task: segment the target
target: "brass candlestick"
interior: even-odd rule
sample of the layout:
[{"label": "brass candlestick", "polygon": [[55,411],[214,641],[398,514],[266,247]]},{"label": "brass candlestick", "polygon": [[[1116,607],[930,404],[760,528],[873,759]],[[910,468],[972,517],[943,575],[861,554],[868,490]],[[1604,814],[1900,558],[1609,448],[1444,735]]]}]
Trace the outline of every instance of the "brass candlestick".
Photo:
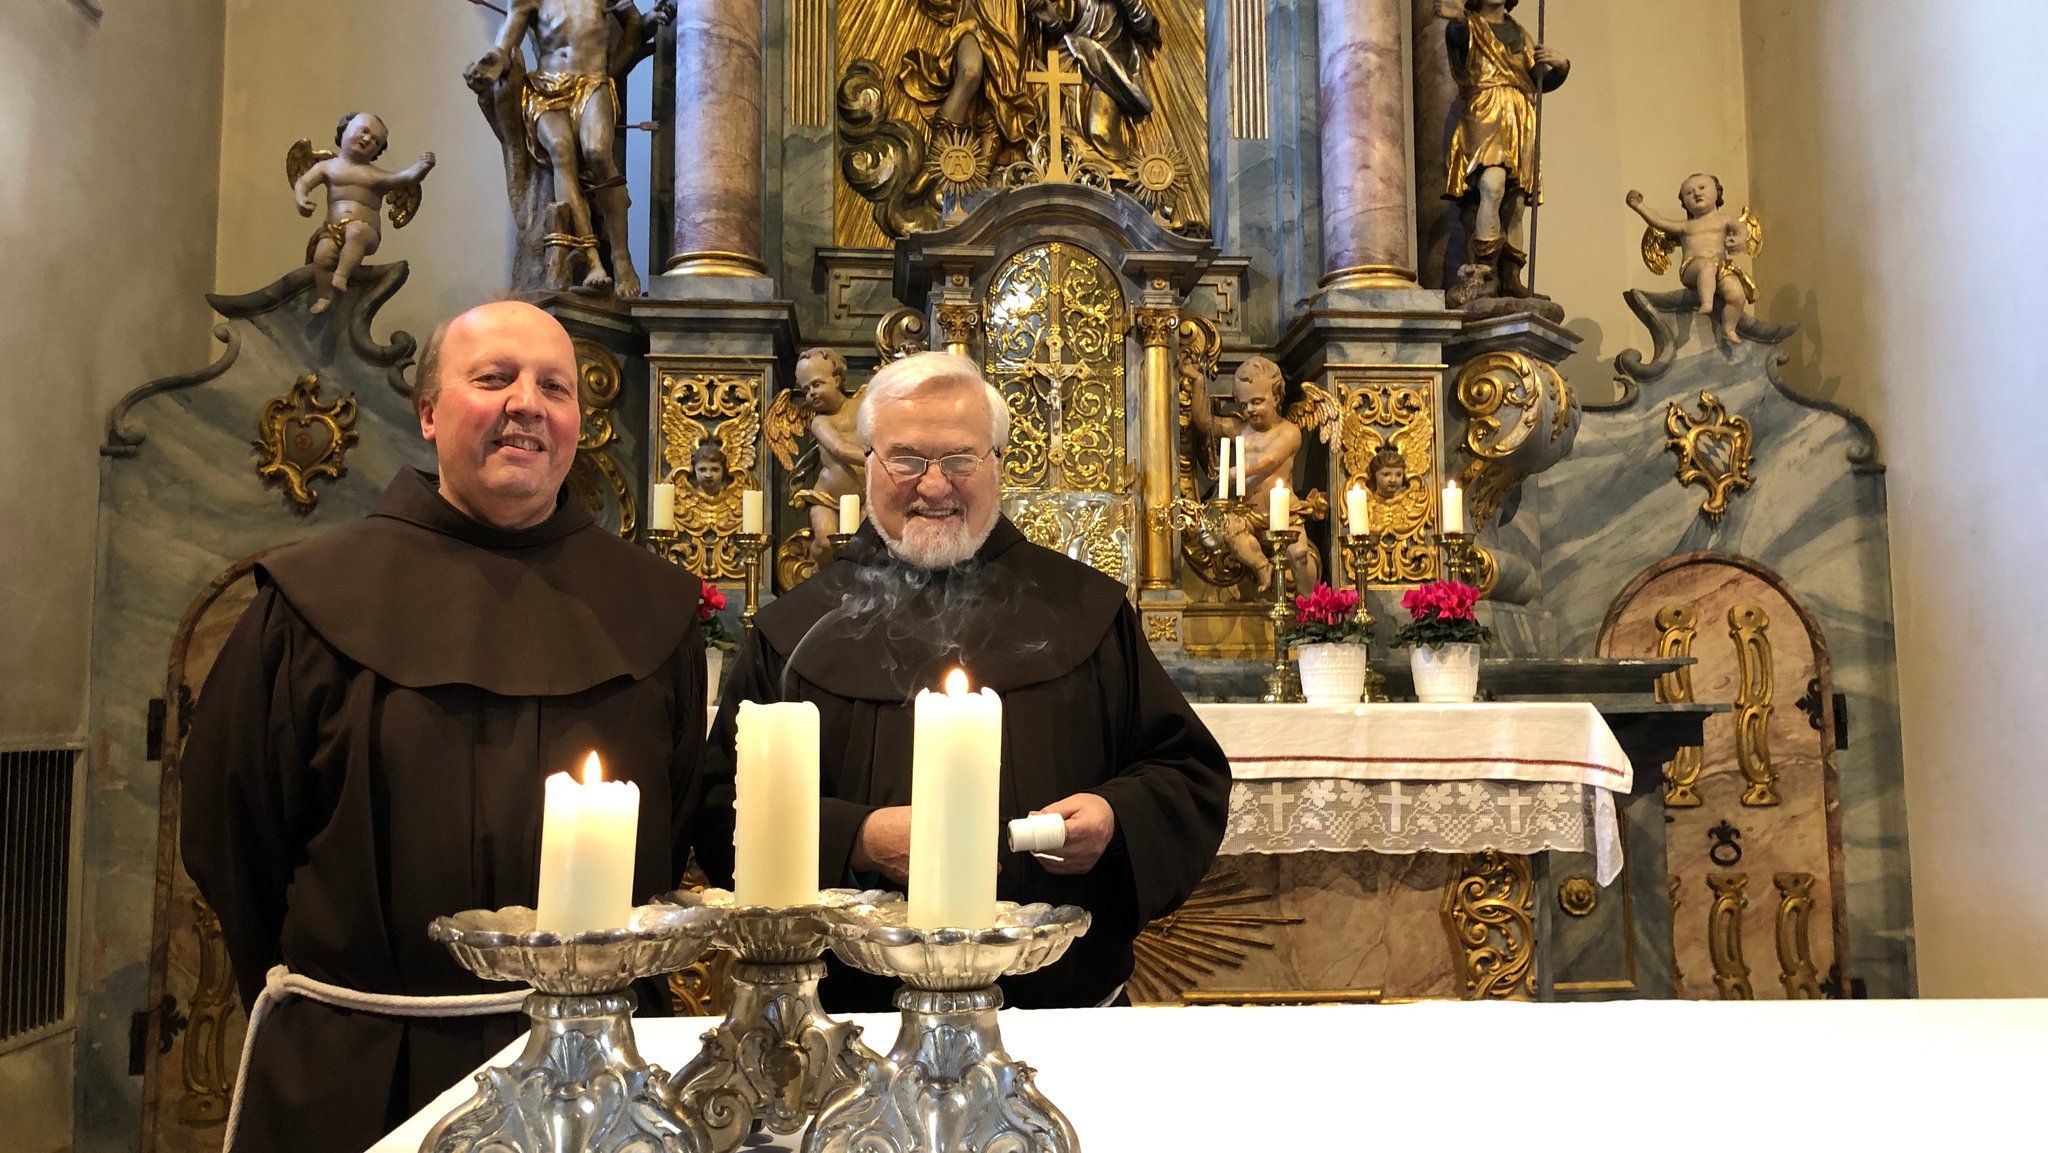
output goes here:
[{"label": "brass candlestick", "polygon": [[752,637],[760,590],[760,561],[771,539],[768,533],[742,533],[735,534],[732,538],[739,552],[744,573],[744,601],[740,618],[745,636]]},{"label": "brass candlestick", "polygon": [[1442,554],[1444,571],[1447,576],[1477,588],[1479,567],[1474,548],[1474,534],[1467,532],[1439,532],[1434,539]]},{"label": "brass candlestick", "polygon": [[[1369,609],[1370,564],[1374,547],[1381,539],[1369,533],[1351,533],[1342,538],[1342,544],[1351,562],[1354,582],[1358,595],[1356,618],[1370,638],[1375,630],[1376,622]],[[1365,701],[1370,702],[1384,702],[1389,699],[1384,692],[1384,678],[1368,661],[1365,676]]]},{"label": "brass candlestick", "polygon": [[643,530],[644,539],[647,545],[656,556],[665,560],[672,560],[674,547],[681,539],[681,533],[672,529],[657,529],[650,527]]},{"label": "brass candlestick", "polygon": [[833,548],[835,557],[843,555],[847,547],[857,534],[855,533],[836,532],[827,535],[827,539]]},{"label": "brass candlestick", "polygon": [[1289,592],[1292,574],[1291,565],[1286,556],[1286,549],[1299,535],[1299,529],[1268,529],[1258,535],[1272,565],[1271,574],[1272,604],[1268,612],[1274,631],[1274,662],[1266,677],[1266,691],[1261,700],[1266,703],[1283,703],[1302,699],[1294,687],[1293,671],[1287,659],[1287,646],[1282,635],[1294,619],[1294,609]]}]

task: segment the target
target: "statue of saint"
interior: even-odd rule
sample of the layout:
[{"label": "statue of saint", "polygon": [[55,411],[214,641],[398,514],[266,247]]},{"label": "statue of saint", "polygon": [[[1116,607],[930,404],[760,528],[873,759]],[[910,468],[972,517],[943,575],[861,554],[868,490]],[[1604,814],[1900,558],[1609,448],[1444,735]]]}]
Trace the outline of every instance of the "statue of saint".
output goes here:
[{"label": "statue of saint", "polygon": [[1717,176],[1696,172],[1682,183],[1678,197],[1687,218],[1683,221],[1667,220],[1645,208],[1643,193],[1630,189],[1625,201],[1648,225],[1642,243],[1643,259],[1652,272],[1660,275],[1669,269],[1670,254],[1675,248],[1682,257],[1679,278],[1698,297],[1697,312],[1714,316],[1718,304],[1718,330],[1723,341],[1738,343],[1737,325],[1747,306],[1757,299],[1757,287],[1747,271],[1735,262],[1738,255],[1755,255],[1763,243],[1760,221],[1746,208],[1734,216],[1725,211],[1723,186]]},{"label": "statue of saint", "polygon": [[[522,243],[532,235],[544,247],[558,250],[550,266],[562,271],[579,261],[585,266],[579,288],[636,297],[642,288],[629,249],[627,182],[614,157],[616,128],[623,115],[615,80],[646,55],[654,30],[674,14],[667,0],[645,15],[629,0],[511,0],[496,44],[465,72],[465,82],[477,93],[495,130],[508,149],[523,149],[527,157],[506,157],[516,212],[523,200],[546,206],[537,222],[521,220]],[[611,270],[600,259],[596,222],[602,221]],[[520,47],[530,39],[535,63],[527,71]],[[545,180],[545,189],[530,197],[526,186]]]},{"label": "statue of saint", "polygon": [[1538,201],[1536,94],[1560,87],[1568,76],[1570,62],[1556,50],[1537,43],[1509,13],[1519,0],[1437,0],[1437,14],[1448,21],[1446,39],[1451,70],[1458,80],[1463,106],[1449,146],[1445,197],[1459,202],[1466,216],[1467,263],[1494,268],[1501,293],[1515,297],[1529,296],[1521,276],[1529,254],[1515,243],[1523,206]]},{"label": "statue of saint", "polygon": [[[1220,439],[1242,436],[1244,457],[1239,466],[1246,470],[1245,508],[1224,518],[1221,534],[1224,543],[1246,568],[1254,573],[1259,591],[1270,588],[1273,568],[1257,535],[1266,528],[1270,493],[1276,485],[1290,484],[1303,442],[1303,427],[1288,417],[1300,416],[1313,427],[1333,429],[1334,403],[1312,382],[1302,385],[1308,401],[1295,412],[1283,414],[1286,381],[1278,365],[1264,356],[1253,356],[1240,365],[1233,377],[1233,392],[1240,416],[1218,415],[1205,389],[1194,389],[1189,408],[1190,422],[1201,436]],[[1298,594],[1311,594],[1320,575],[1319,559],[1302,532],[1287,548]],[[1291,498],[1291,517],[1297,521],[1312,507],[1297,491]]]},{"label": "statue of saint", "polygon": [[307,262],[315,268],[315,299],[308,311],[317,314],[328,310],[336,293],[346,291],[352,274],[381,244],[378,214],[388,193],[391,198],[390,216],[395,227],[407,225],[420,204],[420,183],[436,163],[433,152],[423,152],[415,164],[394,174],[373,163],[388,146],[388,129],[380,118],[368,112],[351,112],[340,118],[335,135],[337,153],[313,149],[309,140],[300,140],[287,152],[286,167],[299,213],[309,217],[318,209],[312,197],[316,189],[326,190],[326,219],[309,242]]},{"label": "statue of saint", "polygon": [[[829,347],[816,347],[799,354],[795,370],[796,389],[779,394],[767,414],[765,435],[784,468],[793,470],[791,506],[807,509],[812,531],[809,547],[811,558],[821,567],[834,557],[828,535],[836,532],[839,498],[848,494],[863,494],[866,489],[866,456],[855,425],[861,390],[847,390],[848,365],[842,355]],[[813,446],[798,457],[798,441],[805,432],[813,439]]]}]

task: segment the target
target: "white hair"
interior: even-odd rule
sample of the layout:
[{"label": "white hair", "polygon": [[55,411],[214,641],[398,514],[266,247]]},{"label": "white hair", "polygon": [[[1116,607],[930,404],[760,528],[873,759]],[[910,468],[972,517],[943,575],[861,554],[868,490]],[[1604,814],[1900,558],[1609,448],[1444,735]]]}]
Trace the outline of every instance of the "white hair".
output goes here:
[{"label": "white hair", "polygon": [[1007,446],[1011,420],[1007,404],[1000,391],[986,381],[977,365],[968,357],[942,352],[927,352],[913,355],[886,365],[877,372],[865,389],[856,416],[857,435],[864,448],[873,449],[872,432],[875,415],[881,408],[904,400],[928,386],[981,385],[990,414],[989,427],[990,447],[999,449]]}]

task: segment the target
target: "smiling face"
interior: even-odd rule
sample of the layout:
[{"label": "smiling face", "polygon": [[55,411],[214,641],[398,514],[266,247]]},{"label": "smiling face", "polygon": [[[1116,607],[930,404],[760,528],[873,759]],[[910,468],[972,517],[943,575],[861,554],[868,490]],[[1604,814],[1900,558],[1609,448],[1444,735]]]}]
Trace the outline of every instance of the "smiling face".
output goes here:
[{"label": "smiling face", "polygon": [[418,403],[422,436],[435,445],[443,498],[474,520],[505,529],[529,528],[552,514],[558,492],[575,459],[580,420],[575,349],[563,326],[539,309],[522,302],[499,302],[474,309],[449,324],[437,360],[438,390]]},{"label": "smiling face", "polygon": [[[874,410],[871,431],[874,460],[867,470],[867,491],[872,520],[894,554],[922,568],[941,568],[970,559],[992,530],[997,515],[1000,468],[991,451],[991,421],[985,384],[973,379],[932,381],[908,396]],[[898,480],[883,463],[889,456],[920,456],[933,461],[920,477]],[[947,476],[937,461],[949,455],[978,455],[979,463],[972,475],[956,478]]]},{"label": "smiling face", "polygon": [[350,120],[342,135],[340,143],[343,155],[350,160],[360,163],[367,163],[381,154],[388,138],[388,129],[378,117],[368,113],[361,113]]}]

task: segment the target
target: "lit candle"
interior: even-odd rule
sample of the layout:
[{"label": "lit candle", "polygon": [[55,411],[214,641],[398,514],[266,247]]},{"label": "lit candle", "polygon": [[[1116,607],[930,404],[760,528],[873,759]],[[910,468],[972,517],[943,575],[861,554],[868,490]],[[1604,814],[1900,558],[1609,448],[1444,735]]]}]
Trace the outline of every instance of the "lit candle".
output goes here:
[{"label": "lit candle", "polygon": [[1241,499],[1247,495],[1248,463],[1245,450],[1245,437],[1240,435],[1235,438],[1236,490],[1235,496]]},{"label": "lit candle", "polygon": [[957,668],[947,675],[944,694],[921,690],[913,707],[912,805],[908,918],[912,928],[984,928],[993,925],[998,861],[999,797],[1002,730],[1002,705],[991,688],[969,693],[965,672]]},{"label": "lit candle", "polygon": [[1284,482],[1276,484],[1269,492],[1269,528],[1275,531],[1283,531],[1289,529],[1290,502],[1291,496]]},{"label": "lit candle", "polygon": [[739,905],[782,907],[817,903],[819,887],[820,714],[814,702],[760,703],[742,701],[737,711],[734,812],[735,898]]},{"label": "lit candle", "polygon": [[848,493],[840,496],[838,504],[838,532],[842,534],[851,534],[858,531],[861,517],[859,494]]},{"label": "lit candle", "polygon": [[633,782],[604,782],[598,754],[593,750],[583,767],[581,784],[565,772],[554,773],[544,781],[544,809],[535,929],[565,935],[594,930],[626,928],[633,906],[632,888],[640,793]]},{"label": "lit candle", "polygon": [[671,483],[660,483],[653,486],[652,504],[650,514],[650,524],[653,529],[660,531],[674,531],[676,526],[675,510],[676,506],[676,486]]},{"label": "lit candle", "polygon": [[1366,490],[1354,483],[1346,492],[1346,517],[1348,530],[1353,537],[1367,535],[1369,531],[1369,508]]},{"label": "lit candle", "polygon": [[1230,497],[1231,475],[1231,450],[1233,442],[1231,438],[1223,437],[1218,439],[1218,465],[1216,494],[1218,498],[1226,498]]},{"label": "lit candle", "polygon": [[1447,533],[1460,533],[1465,531],[1465,524],[1463,496],[1455,480],[1447,484],[1442,493],[1442,532]]},{"label": "lit candle", "polygon": [[764,496],[760,490],[749,489],[742,492],[742,532],[751,535],[763,533],[764,520]]}]

